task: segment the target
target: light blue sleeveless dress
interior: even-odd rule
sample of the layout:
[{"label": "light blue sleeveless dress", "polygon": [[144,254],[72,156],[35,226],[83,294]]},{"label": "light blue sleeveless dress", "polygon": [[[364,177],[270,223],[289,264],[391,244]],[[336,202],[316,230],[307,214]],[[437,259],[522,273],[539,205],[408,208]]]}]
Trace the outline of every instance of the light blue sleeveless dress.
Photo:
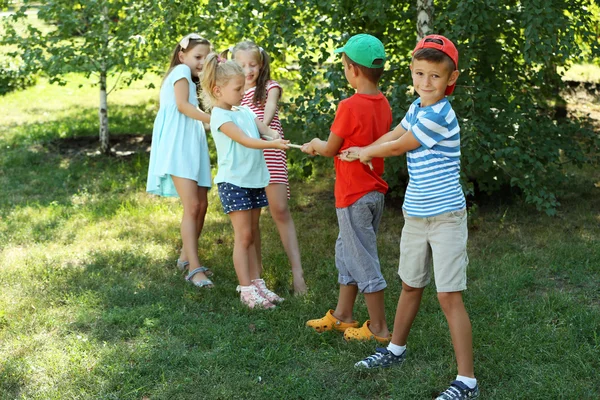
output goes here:
[{"label": "light blue sleeveless dress", "polygon": [[189,84],[189,102],[193,105],[198,105],[195,83],[192,81],[190,68],[184,64],[180,64],[172,70],[163,82],[160,92],[160,103],[159,110],[154,123],[146,192],[169,197],[178,197],[171,175],[196,181],[198,186],[211,188],[211,169],[206,134],[202,123],[179,112],[175,101],[174,84],[181,79],[187,79]]}]

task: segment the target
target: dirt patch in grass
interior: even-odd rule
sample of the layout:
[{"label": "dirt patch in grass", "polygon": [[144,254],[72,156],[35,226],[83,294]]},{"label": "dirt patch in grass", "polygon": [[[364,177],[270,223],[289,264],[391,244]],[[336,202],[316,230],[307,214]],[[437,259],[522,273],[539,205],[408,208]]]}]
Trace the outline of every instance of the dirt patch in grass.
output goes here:
[{"label": "dirt patch in grass", "polygon": [[[140,153],[146,153],[150,152],[152,135],[128,134],[122,135],[110,135],[110,155],[118,157],[125,157]],[[58,139],[51,143],[56,147],[60,153],[71,156],[76,155],[81,155],[92,156],[101,154],[99,139],[97,136],[84,136],[82,137],[77,137]]]}]

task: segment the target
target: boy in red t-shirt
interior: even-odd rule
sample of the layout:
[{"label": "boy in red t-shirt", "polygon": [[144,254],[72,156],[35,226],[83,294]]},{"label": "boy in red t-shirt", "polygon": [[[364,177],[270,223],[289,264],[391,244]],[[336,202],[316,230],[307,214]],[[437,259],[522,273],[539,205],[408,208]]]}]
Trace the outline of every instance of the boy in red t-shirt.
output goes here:
[{"label": "boy in red t-shirt", "polygon": [[[361,163],[341,161],[337,156],[334,161],[336,174],[335,188],[336,210],[340,229],[335,248],[335,259],[340,287],[338,302],[335,310],[329,310],[323,318],[308,321],[306,325],[320,332],[334,329],[343,332],[345,340],[367,340],[374,339],[385,344],[391,339],[384,312],[384,290],[387,285],[382,275],[377,250],[376,235],[384,208],[384,196],[389,186],[381,177],[384,170],[384,161],[380,158],[372,159],[372,169]],[[329,157],[334,157],[347,148],[371,144],[390,130],[392,121],[391,107],[377,85],[383,72],[386,55],[383,44],[375,37],[361,33],[350,38],[345,46],[334,51],[342,54],[345,77],[357,93],[340,102],[335,117],[328,140],[324,141],[316,138],[302,146],[302,151],[312,155],[318,154]],[[353,309],[358,290],[364,294],[370,318],[359,328],[358,322],[353,319]]]}]

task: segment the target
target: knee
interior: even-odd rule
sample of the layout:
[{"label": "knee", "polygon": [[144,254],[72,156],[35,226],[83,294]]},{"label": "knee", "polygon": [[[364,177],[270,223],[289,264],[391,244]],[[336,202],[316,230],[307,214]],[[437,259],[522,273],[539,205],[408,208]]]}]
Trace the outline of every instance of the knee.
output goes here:
[{"label": "knee", "polygon": [[238,242],[243,248],[247,248],[251,246],[252,245],[254,241],[253,239],[253,235],[251,230],[244,230],[244,231],[237,233],[236,234],[236,242]]},{"label": "knee", "polygon": [[417,288],[410,286],[403,282],[402,283],[402,291],[406,293],[407,294],[418,294],[422,292],[423,290],[423,288]]},{"label": "knee", "polygon": [[437,294],[438,299],[441,307],[444,312],[447,313],[465,306],[464,305],[462,299],[462,292],[442,292]]},{"label": "knee", "polygon": [[191,217],[195,219],[200,215],[202,207],[200,202],[196,200],[197,201],[191,201],[184,205],[184,213],[188,214]]},{"label": "knee", "polygon": [[202,216],[207,214],[208,204],[207,198],[203,200],[199,201],[198,206],[198,215]]},{"label": "knee", "polygon": [[280,202],[269,205],[269,210],[273,219],[279,222],[285,221],[291,218],[291,216],[288,205],[286,200],[286,202]]}]

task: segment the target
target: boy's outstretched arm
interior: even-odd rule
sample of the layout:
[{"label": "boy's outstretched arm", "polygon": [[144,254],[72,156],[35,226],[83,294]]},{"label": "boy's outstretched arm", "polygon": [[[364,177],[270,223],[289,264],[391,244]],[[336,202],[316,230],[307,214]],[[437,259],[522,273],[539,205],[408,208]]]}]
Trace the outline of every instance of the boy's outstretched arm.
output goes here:
[{"label": "boy's outstretched arm", "polygon": [[397,139],[390,141],[379,143],[375,142],[369,146],[359,150],[359,155],[361,163],[368,163],[372,158],[377,157],[383,158],[393,156],[398,156],[415,149],[421,146],[421,144],[410,131],[408,131]]},{"label": "boy's outstretched arm", "polygon": [[331,132],[327,142],[317,138],[312,139],[309,143],[305,143],[302,147],[302,151],[312,155],[319,154],[326,157],[333,157],[338,154],[340,148],[341,148],[344,139],[338,136]]}]

